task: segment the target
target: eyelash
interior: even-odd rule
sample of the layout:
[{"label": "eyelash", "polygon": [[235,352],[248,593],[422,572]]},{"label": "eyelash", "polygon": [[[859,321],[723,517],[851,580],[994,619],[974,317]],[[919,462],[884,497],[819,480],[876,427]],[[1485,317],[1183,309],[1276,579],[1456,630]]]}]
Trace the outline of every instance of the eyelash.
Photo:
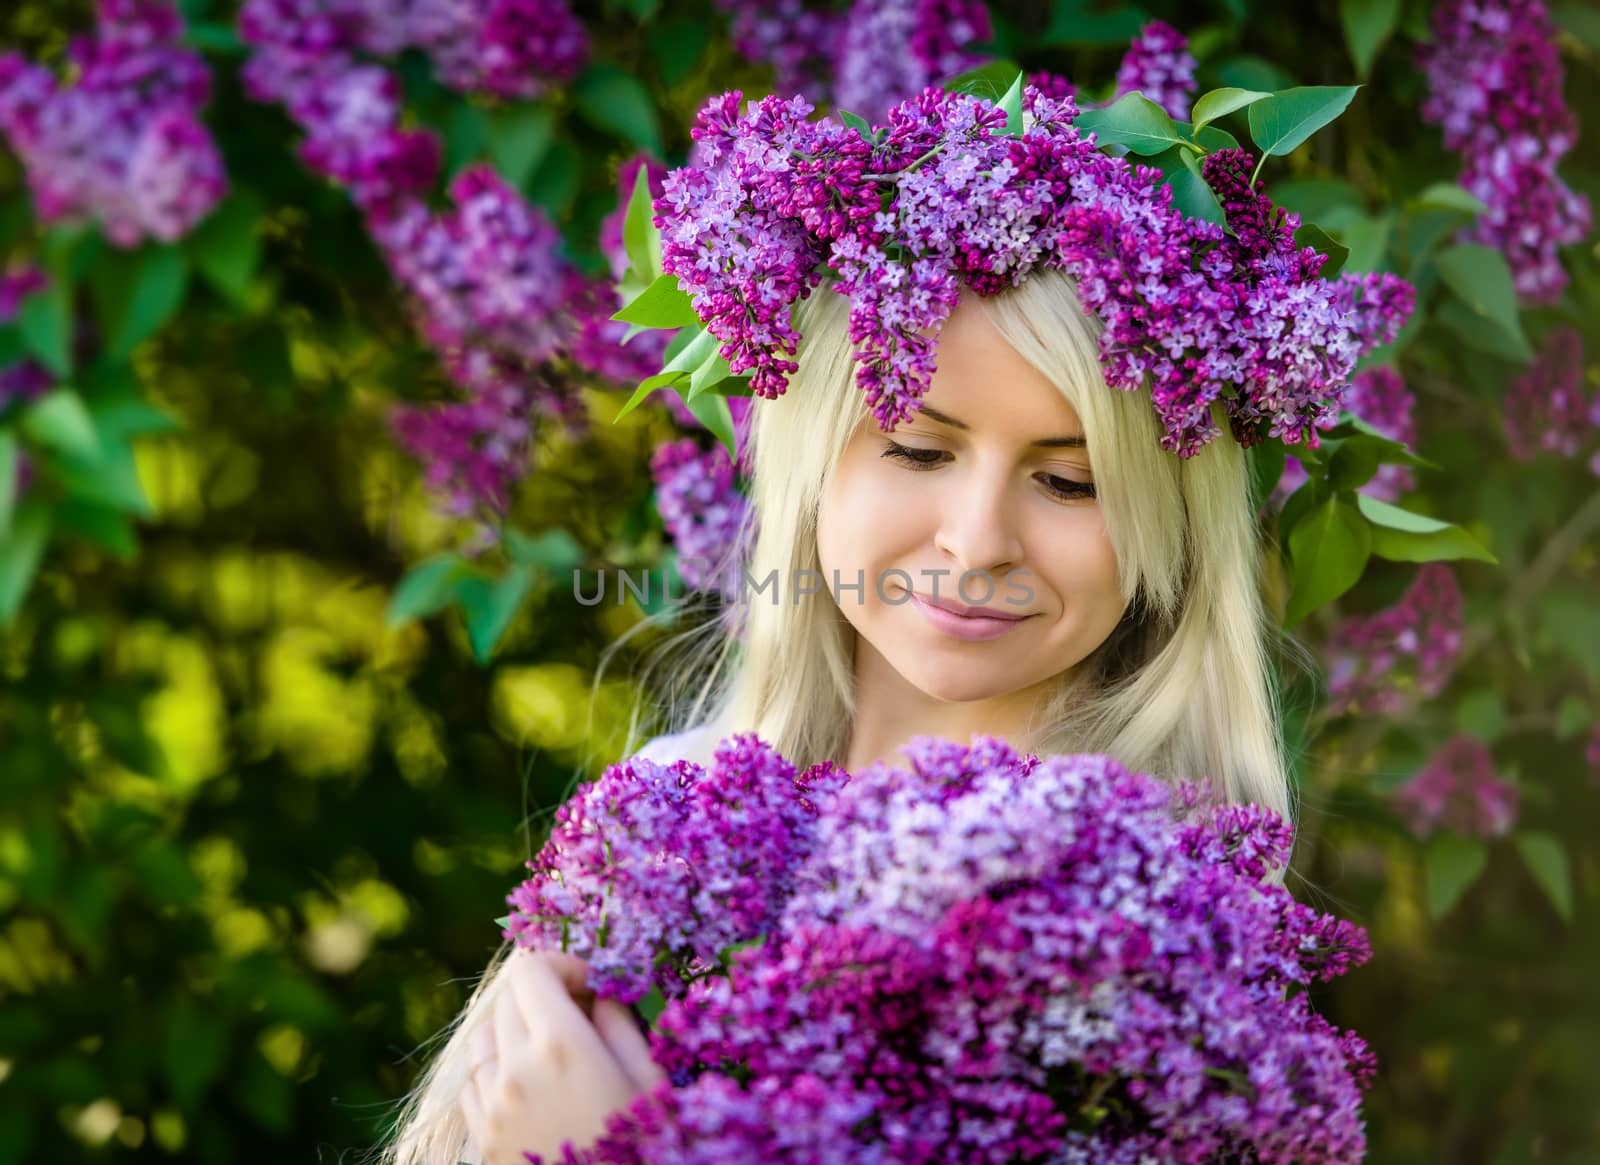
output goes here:
[{"label": "eyelash", "polygon": [[[919,454],[938,458],[944,456],[944,451],[915,449],[890,441],[882,454],[883,457],[899,460],[920,471],[933,468],[935,461],[923,459]],[[1083,498],[1095,498],[1097,494],[1095,484],[1080,482],[1047,474],[1043,477],[1049,482],[1059,482],[1064,488],[1047,484],[1047,489],[1055,496],[1064,500]]]}]

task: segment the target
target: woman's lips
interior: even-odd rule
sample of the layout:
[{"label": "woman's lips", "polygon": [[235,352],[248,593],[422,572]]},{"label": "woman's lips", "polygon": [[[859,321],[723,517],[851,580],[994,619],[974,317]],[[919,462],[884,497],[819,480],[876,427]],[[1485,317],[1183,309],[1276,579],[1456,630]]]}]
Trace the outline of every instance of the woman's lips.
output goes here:
[{"label": "woman's lips", "polygon": [[963,615],[936,605],[926,596],[913,592],[908,592],[923,616],[936,628],[956,638],[967,640],[987,640],[1003,634],[1024,622],[1031,616],[1021,615],[1006,616],[986,614]]}]

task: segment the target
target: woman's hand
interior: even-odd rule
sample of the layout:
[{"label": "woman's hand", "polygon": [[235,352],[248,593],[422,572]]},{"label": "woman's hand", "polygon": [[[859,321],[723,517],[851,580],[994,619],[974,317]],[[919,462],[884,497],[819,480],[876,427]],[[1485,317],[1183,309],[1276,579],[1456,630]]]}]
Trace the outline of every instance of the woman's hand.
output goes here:
[{"label": "woman's hand", "polygon": [[613,1000],[597,999],[587,986],[585,961],[561,952],[514,950],[499,973],[511,979],[469,1039],[474,1065],[459,1102],[467,1128],[484,1165],[525,1165],[524,1150],[535,1151],[548,1161],[558,1159],[563,1145],[570,1140],[578,1148],[588,1146],[603,1132],[606,1117],[666,1077],[656,1064],[630,1010]]}]

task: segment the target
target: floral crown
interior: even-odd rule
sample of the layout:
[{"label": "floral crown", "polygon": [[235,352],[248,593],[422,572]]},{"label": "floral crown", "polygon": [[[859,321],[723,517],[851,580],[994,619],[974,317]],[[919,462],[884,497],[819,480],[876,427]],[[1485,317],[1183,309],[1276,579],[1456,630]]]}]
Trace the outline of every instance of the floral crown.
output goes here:
[{"label": "floral crown", "polygon": [[[687,387],[686,402],[710,426],[715,395],[780,396],[797,366],[791,308],[829,275],[847,297],[858,384],[884,431],[915,414],[931,380],[937,329],[957,305],[963,284],[986,296],[1017,284],[1042,265],[1071,275],[1082,305],[1101,320],[1100,355],[1107,384],[1124,391],[1147,388],[1164,432],[1161,447],[1188,458],[1220,433],[1212,408],[1220,401],[1235,437],[1246,447],[1268,436],[1316,447],[1319,428],[1331,428],[1359,357],[1393,340],[1415,303],[1407,282],[1387,274],[1322,276],[1327,256],[1295,241],[1300,220],[1261,195],[1249,169],[1253,160],[1226,132],[1173,123],[1172,174],[1112,153],[1122,135],[1087,129],[1116,123],[1099,110],[1081,117],[1072,97],[1055,98],[1020,77],[1000,103],[931,87],[887,112],[887,124],[876,127],[849,112],[808,122],[813,106],[803,98],[764,97],[741,114],[738,90],[711,99],[696,117],[696,159],[667,175],[648,230],[643,213],[631,214],[624,232],[632,266],[618,317],[637,326],[684,328],[667,350],[666,369],[642,382],[628,409],[660,386]],[[636,211],[650,198],[642,174],[634,192]]]}]

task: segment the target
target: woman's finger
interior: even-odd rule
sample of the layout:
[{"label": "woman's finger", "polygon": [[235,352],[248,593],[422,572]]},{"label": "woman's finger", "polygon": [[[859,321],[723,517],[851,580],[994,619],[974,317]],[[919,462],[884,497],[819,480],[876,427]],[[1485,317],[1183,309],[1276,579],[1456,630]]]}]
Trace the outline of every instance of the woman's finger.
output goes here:
[{"label": "woman's finger", "polygon": [[613,1054],[639,1090],[649,1090],[668,1076],[652,1059],[648,1040],[640,1031],[630,1009],[611,999],[599,999],[593,1011],[594,1026]]},{"label": "woman's finger", "polygon": [[529,1031],[550,1035],[563,1034],[571,1036],[592,1030],[589,1017],[569,995],[568,981],[558,967],[551,965],[547,952],[530,952],[519,966],[510,968],[513,972],[511,986],[512,1006],[521,1012],[523,1022]]},{"label": "woman's finger", "polygon": [[[540,1029],[536,1022],[531,1027],[527,1024],[523,1011],[513,999],[509,999],[502,994],[494,1000],[490,1024],[496,1057],[507,1056],[526,1046],[531,1035],[538,1033]],[[514,966],[509,965],[506,969],[514,985],[519,977]]]}]

